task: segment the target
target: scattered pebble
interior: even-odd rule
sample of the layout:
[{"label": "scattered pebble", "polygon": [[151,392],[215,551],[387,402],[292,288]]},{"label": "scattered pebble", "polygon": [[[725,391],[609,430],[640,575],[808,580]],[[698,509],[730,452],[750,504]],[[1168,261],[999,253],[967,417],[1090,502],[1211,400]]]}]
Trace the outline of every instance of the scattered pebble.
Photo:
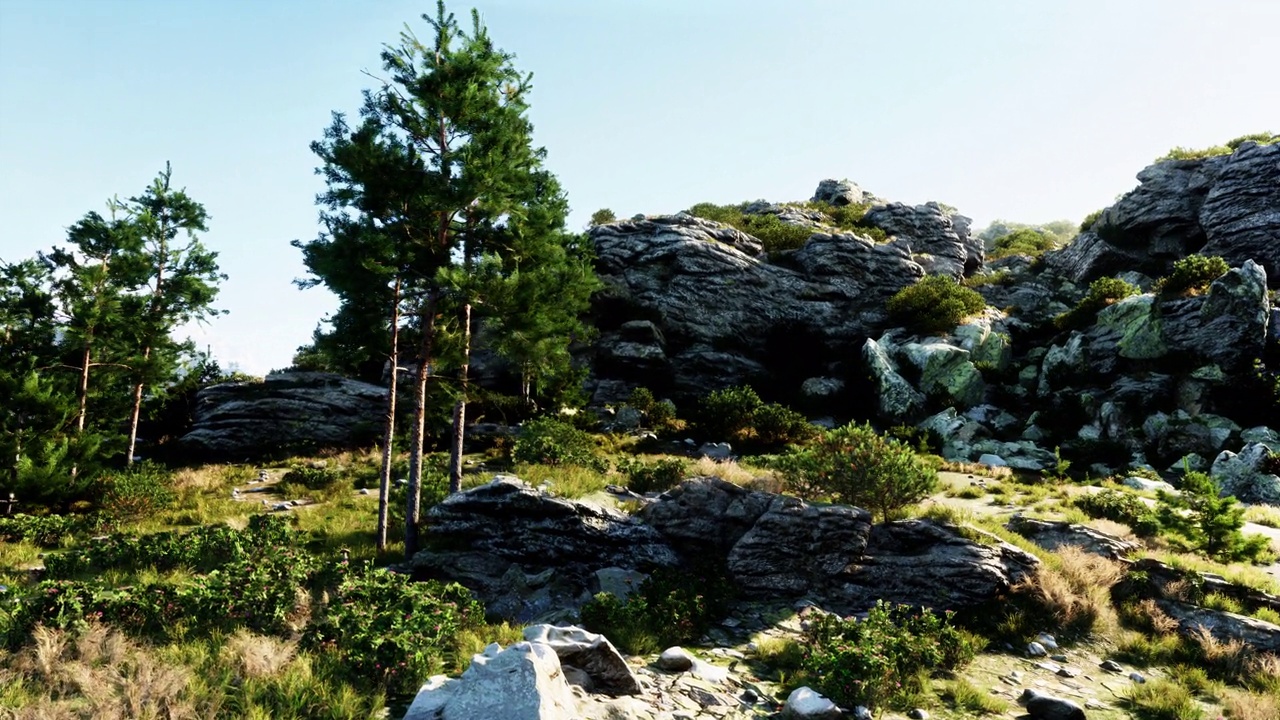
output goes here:
[{"label": "scattered pebble", "polygon": [[1060,663],[1064,663],[1068,661],[1068,657],[1064,654],[1055,654],[1050,657],[1050,659]]},{"label": "scattered pebble", "polygon": [[1140,684],[1145,684],[1146,680],[1143,675],[1135,671],[1130,673],[1128,677],[1135,683]]},{"label": "scattered pebble", "polygon": [[1036,641],[1040,643],[1045,648],[1049,650],[1055,650],[1059,647],[1054,637],[1046,633],[1041,633],[1036,637]]},{"label": "scattered pebble", "polygon": [[1079,672],[1072,668],[1066,667],[1062,667],[1057,670],[1056,674],[1061,677],[1068,678],[1074,678],[1078,676]]},{"label": "scattered pebble", "polygon": [[914,720],[929,720],[930,716],[928,712],[921,708],[915,708],[908,712],[908,717]]},{"label": "scattered pebble", "polygon": [[1047,652],[1045,648],[1041,643],[1033,641],[1034,642],[1029,643],[1026,649],[1026,655],[1033,657],[1039,657],[1046,656]]},{"label": "scattered pebble", "polygon": [[1123,667],[1114,661],[1110,660],[1106,660],[1099,665],[1101,668],[1110,672],[1119,673],[1123,673]]}]

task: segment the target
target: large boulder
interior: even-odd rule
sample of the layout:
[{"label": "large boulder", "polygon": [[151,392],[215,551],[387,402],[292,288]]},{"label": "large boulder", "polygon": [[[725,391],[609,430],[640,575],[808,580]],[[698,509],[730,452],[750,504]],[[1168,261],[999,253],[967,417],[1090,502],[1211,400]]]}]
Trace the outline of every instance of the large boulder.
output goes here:
[{"label": "large boulder", "polygon": [[608,567],[647,572],[656,568],[677,565],[677,557],[658,532],[621,512],[593,504],[562,499],[533,488],[511,476],[498,476],[490,483],[452,496],[428,510],[423,518],[425,548],[408,563],[417,577],[459,581],[474,591],[485,603],[490,613],[526,622],[561,610],[570,612],[599,589],[597,572]]},{"label": "large boulder", "polygon": [[262,382],[242,381],[217,384],[203,389],[197,394],[193,429],[180,439],[184,451],[203,457],[242,460],[247,458],[313,451],[330,447],[352,447],[372,441],[381,431],[380,417],[385,414],[387,390],[382,387],[345,378],[336,374],[313,372],[286,372],[268,374]]},{"label": "large boulder", "polygon": [[420,689],[405,716],[405,720],[472,720],[479,717],[497,720],[573,720],[579,717],[577,705],[554,648],[545,644],[522,642],[503,649],[495,644],[473,657],[471,665],[456,681],[443,676],[433,677]]},{"label": "large boulder", "polygon": [[729,226],[683,214],[599,225],[590,230],[597,256],[597,271],[606,288],[593,301],[601,332],[594,369],[597,378],[643,383],[675,395],[699,395],[714,389],[764,379],[790,384],[782,390],[794,393],[806,378],[826,375],[832,360],[886,324],[885,302],[892,294],[923,277],[924,272],[902,243],[877,244],[856,234],[815,233],[802,248],[786,255],[785,262],[771,262],[761,254],[759,242]]},{"label": "large boulder", "polygon": [[982,241],[969,234],[971,219],[949,211],[934,201],[914,207],[899,203],[882,204],[871,208],[864,217],[864,222],[884,230],[886,234],[909,241],[912,258],[931,274],[944,274],[958,279],[976,273],[984,264],[984,247]]},{"label": "large boulder", "polygon": [[1280,505],[1280,478],[1273,469],[1276,465],[1271,459],[1273,452],[1269,446],[1260,442],[1246,444],[1238,453],[1224,450],[1213,461],[1210,473],[1219,484],[1223,495],[1233,495],[1244,502],[1274,505]]},{"label": "large boulder", "polygon": [[863,345],[862,356],[875,387],[880,417],[893,423],[902,423],[914,419],[925,406],[926,397],[899,374],[899,367],[884,347],[874,339],[868,338]]},{"label": "large boulder", "polygon": [[1280,247],[1273,240],[1280,235],[1280,144],[1262,146],[1246,141],[1231,154],[1203,159],[1163,161],[1146,168],[1138,176],[1140,185],[1104,211],[1094,223],[1065,248],[1046,257],[1048,265],[1083,283],[1134,269],[1154,277],[1167,274],[1174,261],[1193,253],[1222,256],[1234,267],[1253,259],[1267,270],[1274,288],[1280,281]]}]

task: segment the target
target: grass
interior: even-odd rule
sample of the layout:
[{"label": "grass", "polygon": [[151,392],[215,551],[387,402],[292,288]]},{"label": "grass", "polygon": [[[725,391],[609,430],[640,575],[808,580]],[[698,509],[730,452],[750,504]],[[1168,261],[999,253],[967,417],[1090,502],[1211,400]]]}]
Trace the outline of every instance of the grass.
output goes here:
[{"label": "grass", "polygon": [[536,487],[547,484],[551,492],[564,498],[581,498],[604,490],[606,486],[612,483],[623,483],[622,476],[612,476],[587,468],[569,465],[557,466],[522,464],[514,467],[514,474],[529,485]]},{"label": "grass", "polygon": [[1158,560],[1177,569],[1211,573],[1220,575],[1230,582],[1272,594],[1280,593],[1280,584],[1271,576],[1254,566],[1242,563],[1223,564],[1207,559],[1202,556],[1188,553],[1160,552],[1148,551],[1141,556]]},{"label": "grass", "polygon": [[1124,704],[1131,710],[1135,717],[1141,720],[1201,720],[1205,717],[1204,712],[1187,688],[1169,679],[1159,678],[1143,684],[1133,684],[1124,700]]},{"label": "grass", "polygon": [[1245,521],[1256,524],[1274,528],[1280,528],[1280,508],[1266,505],[1250,505],[1245,508],[1244,517]]},{"label": "grass", "polygon": [[939,696],[952,710],[962,713],[966,716],[981,715],[996,715],[1005,713],[1010,707],[1009,703],[1002,698],[980,689],[964,678],[957,678],[940,684],[938,691]]}]

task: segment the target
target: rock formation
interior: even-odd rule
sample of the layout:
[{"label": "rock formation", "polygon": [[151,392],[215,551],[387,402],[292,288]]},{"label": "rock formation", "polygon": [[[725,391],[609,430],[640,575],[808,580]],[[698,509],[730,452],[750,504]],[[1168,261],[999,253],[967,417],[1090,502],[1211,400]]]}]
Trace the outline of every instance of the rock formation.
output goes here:
[{"label": "rock formation", "polygon": [[311,451],[326,447],[351,447],[372,441],[381,431],[380,417],[385,413],[387,390],[381,387],[345,378],[336,374],[312,372],[271,373],[261,382],[229,382],[202,388],[197,397],[193,429],[179,440],[185,451],[201,457],[241,460],[252,457],[272,456]]}]

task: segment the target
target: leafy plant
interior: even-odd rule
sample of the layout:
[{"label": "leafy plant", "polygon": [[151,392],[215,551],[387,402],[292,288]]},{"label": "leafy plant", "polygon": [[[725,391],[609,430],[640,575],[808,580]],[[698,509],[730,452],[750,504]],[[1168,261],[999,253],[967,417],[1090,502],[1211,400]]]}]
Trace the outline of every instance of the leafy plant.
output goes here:
[{"label": "leafy plant", "polygon": [[888,300],[887,309],[891,318],[901,325],[919,332],[946,332],[958,325],[964,318],[979,312],[985,307],[985,302],[980,294],[973,290],[962,286],[949,276],[930,275],[915,284],[902,289]]},{"label": "leafy plant", "polygon": [[992,245],[992,249],[987,255],[988,261],[1013,255],[1026,255],[1037,257],[1056,247],[1054,238],[1047,234],[1032,228],[1020,228],[997,238]]},{"label": "leafy plant", "polygon": [[736,592],[732,583],[721,570],[707,569],[691,572],[667,568],[658,568],[624,601],[608,593],[599,593],[580,609],[581,621],[586,629],[603,634],[625,651],[632,654],[646,654],[673,645],[687,643],[698,639],[717,621],[726,615]]},{"label": "leafy plant", "polygon": [[955,670],[971,661],[980,648],[976,639],[951,625],[952,614],[935,615],[931,610],[889,605],[878,600],[864,620],[845,620],[833,615],[821,615],[812,621],[805,635],[806,650],[802,666],[808,677],[815,679],[817,690],[841,706],[879,708],[921,691],[923,682],[930,674]]},{"label": "leafy plant", "polygon": [[736,441],[745,439],[751,429],[756,412],[764,403],[750,386],[740,386],[713,391],[700,399],[696,417],[696,427],[707,440],[727,440]]},{"label": "leafy plant", "polygon": [[1256,561],[1270,554],[1270,542],[1265,536],[1257,535],[1246,538],[1240,531],[1244,524],[1244,509],[1233,496],[1221,496],[1219,484],[1206,473],[1192,471],[1184,474],[1179,495],[1161,493],[1159,515],[1162,524],[1172,532],[1184,537],[1196,548],[1210,556],[1226,562],[1244,560]]},{"label": "leafy plant", "polygon": [[512,460],[517,463],[560,465],[576,465],[603,472],[607,469],[607,462],[598,456],[596,447],[590,435],[569,424],[552,418],[545,417],[533,420],[524,424],[512,448]]},{"label": "leafy plant", "polygon": [[676,458],[665,458],[650,464],[634,458],[624,458],[618,462],[617,469],[628,478],[627,487],[635,493],[663,492],[679,484],[685,478],[686,462]]},{"label": "leafy plant", "polygon": [[463,586],[433,581],[417,582],[405,575],[365,566],[354,569],[342,569],[336,589],[321,615],[308,629],[303,639],[304,645],[334,655],[339,661],[348,680],[360,686],[385,689],[389,692],[409,692],[417,689],[427,676],[439,670],[446,656],[455,650],[455,639],[461,631],[475,630],[483,626],[483,608]]},{"label": "leafy plant", "polygon": [[1118,278],[1106,277],[1093,281],[1086,296],[1071,310],[1055,318],[1054,325],[1061,329],[1067,329],[1083,327],[1091,323],[1100,310],[1124,298],[1138,294],[1140,290],[1132,284]]},{"label": "leafy plant", "polygon": [[1077,496],[1072,501],[1075,506],[1091,517],[1108,519],[1128,525],[1137,536],[1144,537],[1152,537],[1158,535],[1162,528],[1161,520],[1154,509],[1148,506],[1133,494],[1111,489],[1107,489],[1096,493],[1088,493]]},{"label": "leafy plant", "polygon": [[772,213],[747,213],[743,212],[747,204],[721,206],[710,203],[698,203],[687,210],[691,215],[729,225],[758,239],[766,252],[775,252],[799,248],[815,232],[812,228],[784,221]]},{"label": "leafy plant", "polygon": [[147,461],[133,465],[125,470],[102,476],[102,510],[108,522],[116,522],[154,513],[169,506],[175,497],[170,486],[172,482],[171,474],[161,465]]},{"label": "leafy plant", "polygon": [[811,444],[777,458],[774,465],[791,491],[803,497],[826,496],[840,502],[871,508],[879,513],[884,521],[888,521],[895,512],[928,496],[937,487],[937,473],[906,445],[878,434],[869,424],[851,424],[820,434]]},{"label": "leafy plant", "polygon": [[1174,263],[1171,273],[1156,282],[1156,291],[1165,296],[1196,294],[1203,291],[1215,280],[1231,269],[1223,258],[1216,256],[1188,255]]}]

